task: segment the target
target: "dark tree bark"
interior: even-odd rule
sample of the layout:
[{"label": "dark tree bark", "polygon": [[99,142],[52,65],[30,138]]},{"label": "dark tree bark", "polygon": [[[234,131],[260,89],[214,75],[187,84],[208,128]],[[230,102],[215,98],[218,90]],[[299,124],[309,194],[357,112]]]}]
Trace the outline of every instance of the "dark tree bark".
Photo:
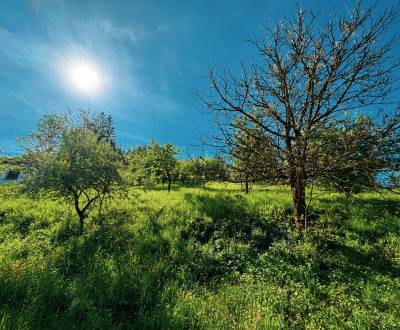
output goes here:
[{"label": "dark tree bark", "polygon": [[245,193],[248,194],[249,192],[249,182],[247,176],[245,179]]},{"label": "dark tree bark", "polygon": [[[79,193],[73,192],[74,204],[75,210],[78,216],[79,220],[79,234],[82,235],[84,231],[84,221],[87,215],[86,212],[92,203],[99,198],[99,195],[93,196],[95,197],[89,198],[89,197],[85,191],[83,191]],[[80,206],[80,197],[83,193],[84,194],[87,200],[86,204],[82,209]]]},{"label": "dark tree bark", "polygon": [[83,234],[84,224],[84,220],[85,216],[83,211],[80,209],[79,202],[79,195],[76,193],[75,192],[73,196],[74,198],[74,204],[75,210],[78,216],[79,220],[79,234],[81,235]]},{"label": "dark tree bark", "polygon": [[304,223],[306,215],[306,195],[305,186],[303,182],[299,182],[298,178],[291,179],[292,183],[291,184],[291,189],[294,208],[294,218],[296,230],[300,233],[304,227]]},{"label": "dark tree bark", "polygon": [[171,191],[172,177],[170,173],[167,174],[168,188],[168,192],[169,192]]}]

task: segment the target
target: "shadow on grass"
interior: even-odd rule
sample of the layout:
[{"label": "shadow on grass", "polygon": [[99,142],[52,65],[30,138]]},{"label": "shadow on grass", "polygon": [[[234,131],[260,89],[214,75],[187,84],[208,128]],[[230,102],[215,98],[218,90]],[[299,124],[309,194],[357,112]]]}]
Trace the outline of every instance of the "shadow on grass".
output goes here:
[{"label": "shadow on grass", "polygon": [[325,199],[323,198],[319,200],[320,206],[317,212],[326,216],[330,216],[335,218],[335,223],[336,228],[339,233],[351,232],[360,240],[366,242],[374,243],[389,233],[393,233],[397,234],[400,230],[400,201],[394,200],[374,198],[356,199],[352,199],[341,197],[334,200]]},{"label": "shadow on grass", "polygon": [[321,278],[328,280],[339,280],[345,283],[360,280],[372,280],[378,274],[396,278],[400,277],[400,269],[388,252],[384,249],[382,241],[387,235],[398,234],[400,230],[400,202],[393,200],[375,198],[353,199],[342,197],[333,200],[325,199],[320,199],[320,211],[328,221],[324,223],[316,220],[316,226],[322,226],[314,238],[315,242],[320,247],[320,260]]},{"label": "shadow on grass", "polygon": [[182,232],[183,240],[194,239],[203,244],[216,239],[234,239],[243,243],[249,243],[253,247],[259,249],[266,249],[276,240],[286,236],[289,228],[288,227],[287,214],[277,212],[268,216],[263,215],[249,205],[246,199],[240,194],[218,194],[214,195],[185,193],[184,199],[201,212],[205,216],[194,220]]},{"label": "shadow on grass", "polygon": [[[327,252],[335,258],[331,258],[331,263],[323,264],[322,268],[325,272],[325,275],[331,275],[330,272],[334,271],[335,276],[334,277],[335,280],[340,280],[345,283],[352,282],[355,280],[370,280],[378,274],[381,275],[387,275],[393,278],[400,278],[400,268],[389,258],[381,251],[374,249],[370,251],[366,251],[338,242],[328,242],[328,247]],[[326,279],[331,277],[324,276]]]},{"label": "shadow on grass", "polygon": [[[161,185],[163,184],[158,184],[160,185],[157,185],[148,189],[147,190],[148,191],[161,191],[168,192],[168,186],[167,184]],[[173,184],[171,187],[171,192],[175,191],[179,191],[183,188],[187,186],[183,185],[179,185]],[[140,188],[144,190],[145,192],[146,190],[146,189],[142,188]]]},{"label": "shadow on grass", "polygon": [[20,321],[25,323],[30,328],[40,329],[49,328],[81,329],[98,328],[104,329],[115,328],[159,328],[174,321],[168,313],[163,293],[166,283],[173,280],[175,275],[174,263],[170,255],[170,242],[162,236],[163,229],[157,220],[159,214],[155,213],[134,232],[129,230],[121,219],[115,221],[111,219],[103,225],[89,230],[82,236],[77,236],[73,231],[69,237],[63,236],[60,243],[54,242],[54,248],[51,254],[46,257],[46,262],[40,266],[19,270],[17,277],[0,269],[0,304],[3,308],[4,315],[9,315],[10,328],[17,328]]},{"label": "shadow on grass", "polygon": [[[331,208],[332,204],[338,205],[342,210],[347,211],[351,208],[355,208],[359,210],[364,214],[369,216],[371,218],[381,217],[387,215],[400,217],[400,200],[387,199],[381,198],[357,198],[353,199],[342,196],[334,199],[333,201],[327,198],[319,198],[319,202],[322,204],[323,208],[327,209]],[[337,208],[334,209],[337,211]]]}]

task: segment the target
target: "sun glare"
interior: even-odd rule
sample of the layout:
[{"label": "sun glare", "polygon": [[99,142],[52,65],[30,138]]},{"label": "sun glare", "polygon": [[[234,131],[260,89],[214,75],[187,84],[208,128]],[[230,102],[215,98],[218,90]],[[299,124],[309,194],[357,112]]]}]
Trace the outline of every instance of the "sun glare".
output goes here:
[{"label": "sun glare", "polygon": [[77,62],[70,65],[68,72],[70,81],[75,88],[80,91],[86,94],[92,94],[98,91],[102,86],[103,80],[100,72],[97,67],[93,64],[89,62],[85,62]]}]

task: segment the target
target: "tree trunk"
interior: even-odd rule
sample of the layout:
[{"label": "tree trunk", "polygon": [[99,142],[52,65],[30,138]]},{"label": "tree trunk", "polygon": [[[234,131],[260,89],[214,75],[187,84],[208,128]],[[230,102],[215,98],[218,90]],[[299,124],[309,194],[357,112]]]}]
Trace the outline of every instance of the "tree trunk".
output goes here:
[{"label": "tree trunk", "polygon": [[247,177],[245,179],[245,193],[248,194],[249,192],[249,181]]},{"label": "tree trunk", "polygon": [[79,196],[76,194],[74,194],[74,203],[75,209],[79,218],[79,234],[81,235],[83,234],[84,224],[84,211],[81,210],[79,206]]},{"label": "tree trunk", "polygon": [[168,192],[170,192],[171,188],[172,179],[171,175],[168,175],[167,179],[168,183]]},{"label": "tree trunk", "polygon": [[291,182],[291,187],[294,206],[294,217],[296,230],[299,234],[303,230],[306,213],[306,202],[305,185],[302,179],[297,178]]},{"label": "tree trunk", "polygon": [[84,230],[84,218],[83,214],[80,214],[79,217],[79,234],[82,235]]},{"label": "tree trunk", "polygon": [[99,204],[98,217],[100,226],[101,225],[103,224],[103,218],[101,213],[102,211],[103,203],[105,196],[106,195],[102,195],[100,198]]}]

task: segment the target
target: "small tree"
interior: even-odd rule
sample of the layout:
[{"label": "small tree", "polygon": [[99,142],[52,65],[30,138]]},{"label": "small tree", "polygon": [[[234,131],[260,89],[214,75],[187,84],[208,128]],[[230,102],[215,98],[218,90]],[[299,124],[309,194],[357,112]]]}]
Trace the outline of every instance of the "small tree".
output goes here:
[{"label": "small tree", "polygon": [[172,144],[166,144],[163,146],[154,141],[151,141],[148,146],[149,158],[152,164],[153,170],[162,182],[167,182],[168,186],[168,191],[170,192],[172,182],[174,178],[177,174],[177,162],[176,155],[178,154],[178,150],[174,148]]},{"label": "small tree", "polygon": [[183,184],[187,184],[194,183],[192,173],[191,159],[184,159],[182,160],[178,160],[177,164],[178,178],[179,182]]},{"label": "small tree", "polygon": [[134,183],[145,188],[150,188],[155,186],[159,182],[163,183],[167,182],[168,186],[168,191],[170,191],[172,182],[178,177],[179,173],[178,162],[175,156],[178,154],[178,150],[173,147],[172,144],[167,144],[163,146],[153,140],[146,145],[134,148],[128,152],[126,158],[129,170],[131,172]]},{"label": "small tree", "polygon": [[[90,128],[81,117],[73,121],[71,116],[62,126],[59,121],[60,115],[45,116],[39,123],[38,129],[23,139],[26,152],[25,157],[28,161],[28,168],[25,180],[26,186],[29,191],[36,193],[41,191],[54,193],[65,198],[67,201],[71,201],[79,218],[79,233],[83,232],[84,220],[88,215],[94,204],[98,204],[100,214],[104,199],[120,186],[121,179],[118,171],[120,156],[116,149],[108,140],[99,138],[99,132]],[[54,121],[58,125],[53,125]]]},{"label": "small tree", "polygon": [[232,160],[230,167],[232,174],[232,178],[234,182],[244,183],[244,189],[246,193],[249,193],[249,188],[252,183],[257,182],[264,182],[272,179],[277,174],[269,170],[272,168],[276,168],[278,160],[276,158],[268,136],[264,134],[262,130],[257,127],[248,127],[248,120],[242,118],[237,120],[236,125],[238,127],[242,127],[242,130],[237,130],[233,136],[233,140],[230,144],[229,155]]},{"label": "small tree", "polygon": [[206,182],[213,181],[225,181],[227,180],[229,175],[228,170],[228,168],[224,158],[222,155],[218,155],[214,157],[206,157],[202,158],[204,169],[204,177]]},{"label": "small tree", "polygon": [[154,163],[150,156],[149,151],[147,146],[139,146],[128,151],[125,158],[127,165],[127,169],[129,173],[131,184],[147,189],[154,187],[157,183],[158,178],[157,178],[154,167]]},{"label": "small tree", "polygon": [[82,128],[78,127],[67,130],[63,134],[60,146],[57,151],[38,167],[30,182],[31,188],[37,191],[42,191],[53,192],[71,201],[79,218],[79,232],[83,233],[84,220],[87,216],[94,202],[98,202],[99,208],[101,208],[104,198],[110,195],[113,190],[120,182],[120,177],[118,171],[119,156],[110,144],[105,142],[98,142],[97,135]]}]

